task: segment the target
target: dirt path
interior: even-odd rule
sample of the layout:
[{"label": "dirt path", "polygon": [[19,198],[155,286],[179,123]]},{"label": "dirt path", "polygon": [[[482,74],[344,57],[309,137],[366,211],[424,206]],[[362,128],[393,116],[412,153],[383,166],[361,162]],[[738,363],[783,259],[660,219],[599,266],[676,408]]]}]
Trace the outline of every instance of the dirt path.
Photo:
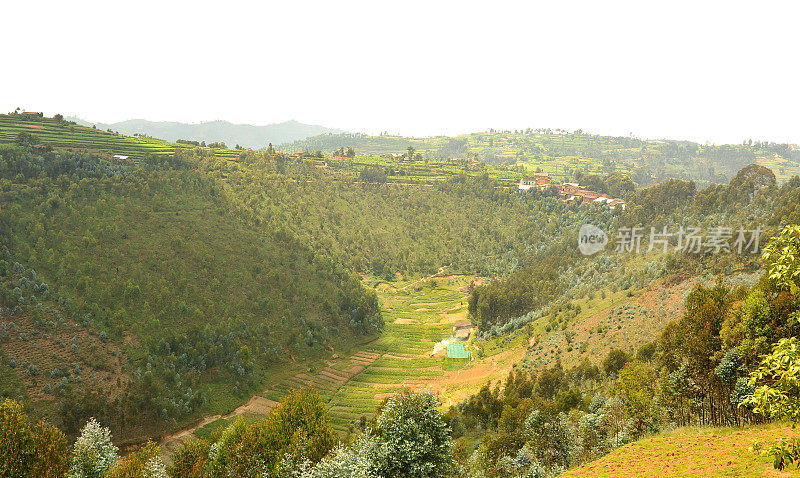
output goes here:
[{"label": "dirt path", "polygon": [[162,454],[167,458],[173,454],[182,444],[189,440],[197,430],[219,419],[230,419],[245,414],[265,415],[278,404],[276,402],[254,394],[247,403],[238,407],[232,411],[223,415],[219,414],[206,416],[192,426],[166,435],[161,439],[160,444],[162,450]]},{"label": "dirt path", "polygon": [[329,366],[314,374],[300,373],[274,384],[268,389],[259,394],[253,395],[247,403],[240,406],[226,414],[216,414],[206,416],[193,425],[166,435],[161,438],[160,442],[162,457],[167,465],[171,464],[171,456],[200,429],[220,419],[229,419],[244,415],[265,417],[278,405],[276,401],[266,398],[261,394],[268,394],[282,386],[301,388],[309,386],[316,389],[320,392],[328,391],[334,393],[347,383],[350,379],[366,370],[381,354],[370,352],[366,350],[359,350],[340,360],[351,362],[352,367],[342,370],[335,369]]},{"label": "dirt path", "polygon": [[443,266],[438,269],[437,273],[424,277],[409,283],[404,286],[401,290],[406,290],[414,285],[440,276],[446,271],[449,266]]}]

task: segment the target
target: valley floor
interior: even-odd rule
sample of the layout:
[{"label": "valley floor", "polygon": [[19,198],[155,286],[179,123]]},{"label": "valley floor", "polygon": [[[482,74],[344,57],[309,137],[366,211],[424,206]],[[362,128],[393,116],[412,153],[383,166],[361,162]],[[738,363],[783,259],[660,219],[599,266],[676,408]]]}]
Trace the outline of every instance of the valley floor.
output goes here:
[{"label": "valley floor", "polygon": [[312,363],[294,363],[286,367],[294,370],[271,384],[269,388],[251,398],[249,402],[226,414],[206,417],[194,426],[165,436],[160,443],[166,459],[193,436],[205,436],[227,425],[240,416],[246,420],[257,420],[266,416],[282,397],[294,389],[310,387],[314,389],[328,405],[335,430],[343,435],[363,417],[371,419],[382,400],[404,387],[416,390],[426,389],[438,394],[446,407],[452,405],[477,392],[488,381],[498,381],[507,375],[513,364],[519,361],[526,351],[525,346],[495,350],[478,359],[476,348],[467,345],[473,356],[472,361],[430,356],[436,342],[453,337],[453,323],[465,320],[470,283],[481,284],[482,279],[458,275],[447,275],[441,273],[421,280],[387,282],[365,277],[365,285],[375,289],[381,301],[386,325],[382,334],[372,341],[345,352],[332,350],[329,359]]},{"label": "valley floor", "polygon": [[800,431],[794,430],[788,425],[770,424],[746,428],[682,428],[637,441],[624,446],[599,459],[576,468],[559,476],[565,478],[577,478],[676,477],[800,477],[800,470],[793,466],[783,471],[774,470],[771,460],[749,450],[754,441],[766,444],[779,442],[781,437],[800,437]]},{"label": "valley floor", "polygon": [[[446,408],[474,395],[487,382],[499,383],[527,352],[536,365],[544,367],[557,359],[574,366],[585,358],[597,364],[611,347],[632,347],[653,340],[668,322],[682,314],[682,303],[696,279],[666,279],[634,293],[608,290],[602,298],[583,298],[576,301],[582,311],[569,323],[574,335],[573,347],[564,339],[565,333],[557,329],[549,333],[544,329],[552,318],[547,316],[532,323],[529,328],[477,344],[470,340],[465,345],[474,357],[470,360],[450,359],[431,355],[436,343],[444,339],[453,340],[453,324],[466,319],[470,284],[481,285],[483,279],[440,271],[438,275],[411,281],[400,280],[389,282],[364,276],[364,284],[376,291],[382,304],[385,328],[381,336],[346,350],[331,350],[328,358],[317,362],[288,362],[267,388],[228,413],[208,416],[194,426],[165,436],[161,443],[165,460],[193,436],[207,436],[241,416],[248,421],[263,419],[291,389],[312,387],[328,406],[334,428],[342,437],[358,426],[361,418],[372,419],[380,402],[403,387],[437,393]],[[604,458],[584,466],[566,476],[649,476],[660,468],[644,469],[653,461],[646,453],[663,451],[665,476],[703,476],[710,463],[720,463],[722,476],[739,476],[737,466],[747,467],[766,461],[746,451],[757,436],[777,436],[777,432],[769,427],[755,430],[680,430],[629,445]],[[686,454],[685,462],[667,457],[666,453]],[[715,443],[722,447],[718,459],[705,448],[715,449]],[[743,455],[740,459],[722,458],[726,453]],[[751,475],[746,476],[796,476],[791,474]],[[626,475],[626,468],[618,463],[625,463],[634,468]],[[731,473],[723,472],[729,460]],[[613,461],[621,453],[623,462]]]}]

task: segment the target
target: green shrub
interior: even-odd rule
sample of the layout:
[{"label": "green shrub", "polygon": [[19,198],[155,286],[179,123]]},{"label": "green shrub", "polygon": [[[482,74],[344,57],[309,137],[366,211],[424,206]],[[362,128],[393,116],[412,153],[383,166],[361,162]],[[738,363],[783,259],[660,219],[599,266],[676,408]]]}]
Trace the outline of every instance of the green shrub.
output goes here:
[{"label": "green shrub", "polygon": [[101,478],[107,470],[118,461],[118,450],[111,440],[111,434],[108,428],[101,427],[95,419],[91,418],[83,428],[73,447],[73,453],[68,478]]},{"label": "green shrub", "polygon": [[273,473],[282,462],[288,456],[297,463],[307,461],[314,464],[324,457],[336,444],[336,436],[331,425],[327,409],[316,393],[310,390],[292,391],[289,396],[282,398],[280,404],[264,421],[248,425],[240,418],[224,432],[220,440],[211,447],[210,473],[212,477],[243,476],[255,476],[261,473]]},{"label": "green shrub", "polygon": [[175,478],[206,478],[210,462],[209,456],[212,444],[211,440],[201,439],[192,439],[183,445],[172,457],[173,463],[169,469],[169,475]]},{"label": "green shrub", "polygon": [[68,467],[69,448],[66,438],[62,432],[53,426],[43,421],[31,428],[28,423],[28,418],[19,402],[7,398],[0,406],[0,478],[38,478],[63,477]]},{"label": "green shrub", "polygon": [[149,440],[146,444],[134,452],[116,462],[103,476],[103,478],[168,478],[166,470],[160,456],[160,446]]},{"label": "green shrub", "polygon": [[453,466],[452,450],[453,442],[450,436],[450,429],[441,413],[437,410],[439,403],[435,396],[429,393],[412,393],[405,389],[390,399],[377,419],[377,430],[387,454],[379,474],[385,477],[432,477],[449,473]]},{"label": "green shrub", "polygon": [[619,349],[611,349],[608,353],[602,364],[604,370],[607,375],[613,375],[618,373],[630,359],[627,353]]}]

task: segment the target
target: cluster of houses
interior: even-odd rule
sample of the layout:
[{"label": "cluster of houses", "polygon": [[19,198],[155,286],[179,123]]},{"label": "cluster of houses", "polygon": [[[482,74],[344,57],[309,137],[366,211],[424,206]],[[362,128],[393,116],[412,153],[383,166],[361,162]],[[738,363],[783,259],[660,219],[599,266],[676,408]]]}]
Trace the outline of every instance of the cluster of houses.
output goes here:
[{"label": "cluster of houses", "polygon": [[540,172],[536,172],[532,178],[522,178],[518,186],[519,190],[528,190],[532,188],[545,189],[552,187],[558,188],[559,197],[566,202],[575,202],[579,201],[585,204],[606,205],[611,209],[619,207],[624,210],[626,205],[624,200],[617,198],[613,198],[606,194],[588,190],[587,188],[576,183],[565,182],[561,184],[552,184],[548,173]]}]

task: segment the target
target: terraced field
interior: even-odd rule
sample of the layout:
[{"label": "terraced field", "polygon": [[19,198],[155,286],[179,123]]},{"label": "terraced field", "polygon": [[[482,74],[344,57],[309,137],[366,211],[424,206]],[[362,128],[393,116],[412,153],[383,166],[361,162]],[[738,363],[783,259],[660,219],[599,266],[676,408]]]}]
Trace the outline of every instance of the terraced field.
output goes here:
[{"label": "terraced field", "polygon": [[[45,145],[52,148],[91,152],[111,159],[113,155],[129,156],[131,161],[140,161],[149,155],[160,156],[170,156],[179,148],[196,148],[155,138],[140,136],[129,136],[61,121],[51,118],[26,115],[0,115],[0,143],[16,143],[20,133],[27,133],[34,136],[33,143]],[[390,159],[373,156],[366,156],[347,160],[346,164],[338,160],[330,159],[331,170],[342,169],[349,173],[356,173],[366,166],[378,165],[385,168],[399,168],[403,170],[403,175],[390,176],[389,181],[399,183],[434,183],[461,174],[479,175],[485,171],[494,179],[511,183],[519,181],[522,173],[510,169],[494,167],[474,167],[465,170],[462,165],[446,161],[399,163]],[[212,151],[216,157],[235,161],[241,152],[235,149],[203,148],[207,151]],[[319,166],[325,166],[325,161],[309,159],[305,159]]]},{"label": "terraced field", "polygon": [[[481,284],[481,278],[440,274],[416,281],[387,282],[364,277],[365,284],[376,290],[383,306],[386,326],[381,336],[346,353],[331,352],[331,357],[318,363],[293,363],[295,370],[228,415],[207,418],[195,429],[176,434],[181,443],[193,434],[202,436],[228,424],[237,416],[255,420],[264,417],[292,389],[312,387],[328,405],[335,430],[344,436],[364,418],[371,419],[382,401],[404,387],[416,390],[427,390],[439,395],[445,407],[457,403],[475,393],[486,383],[501,381],[532,345],[532,357],[538,365],[545,366],[557,356],[572,365],[587,357],[597,362],[608,347],[635,344],[649,340],[670,319],[680,312],[680,306],[693,281],[683,281],[630,294],[620,291],[601,300],[585,298],[578,301],[584,311],[575,325],[575,337],[572,348],[564,340],[562,330],[546,333],[545,328],[552,318],[544,317],[532,323],[528,329],[476,344],[470,339],[465,346],[473,354],[474,360],[447,359],[440,354],[432,355],[435,345],[444,339],[452,339],[453,323],[465,320],[470,283]],[[656,303],[669,303],[669,309],[655,315],[639,313],[642,307],[654,308]],[[165,442],[164,451],[175,450],[175,435]],[[617,310],[625,311],[625,320],[613,320]],[[602,333],[595,332],[600,323],[604,324]],[[630,310],[640,314],[630,319]],[[545,339],[540,343],[534,341],[537,336]],[[588,343],[586,348],[578,346],[584,342]],[[635,340],[629,334],[639,334]]]},{"label": "terraced field", "polygon": [[[559,179],[574,178],[576,171],[594,174],[605,174],[615,171],[630,175],[642,186],[651,182],[646,175],[637,174],[637,170],[643,169],[664,179],[669,177],[690,178],[703,185],[713,182],[727,182],[740,169],[754,160],[760,164],[772,168],[780,183],[800,173],[800,160],[795,152],[781,152],[781,156],[770,150],[741,145],[706,145],[668,140],[644,140],[632,137],[613,137],[590,134],[579,131],[572,133],[559,130],[496,131],[473,133],[452,137],[443,136],[420,138],[384,135],[374,136],[355,134],[321,135],[279,146],[283,151],[330,151],[342,147],[353,147],[359,155],[388,157],[392,154],[404,153],[408,147],[412,147],[433,165],[435,160],[453,159],[456,167],[468,159],[477,159],[486,164],[504,165],[515,171],[524,166],[529,170],[540,169]],[[407,163],[395,162],[394,167],[407,170],[409,176],[414,177],[418,173]],[[715,169],[716,177],[706,174],[710,164]],[[691,149],[692,154],[686,154],[685,148]],[[421,171],[420,178],[429,173]],[[500,176],[512,176],[500,172]]]},{"label": "terraced field", "polygon": [[524,175],[522,168],[509,166],[499,166],[469,161],[430,159],[425,160],[403,161],[370,154],[344,160],[333,158],[328,161],[328,165],[333,169],[352,169],[359,171],[367,166],[379,166],[386,170],[395,172],[388,176],[387,181],[395,183],[436,183],[460,175],[477,176],[485,173],[492,179],[508,183],[517,183]]},{"label": "terraced field", "polygon": [[432,353],[435,343],[452,337],[452,323],[466,318],[468,286],[471,278],[461,276],[431,277],[413,282],[386,282],[368,279],[367,284],[378,292],[384,308],[385,330],[379,338],[344,357],[335,354],[316,370],[312,365],[308,372],[299,373],[277,384],[262,394],[265,398],[277,402],[292,389],[310,386],[328,403],[335,429],[343,434],[363,417],[371,418],[382,401],[405,386],[414,390],[427,389],[439,394],[446,390],[449,402],[458,398],[450,393],[461,385],[453,376],[463,371],[478,367],[482,370],[473,382],[473,388],[464,388],[458,397],[466,396],[480,386],[489,375],[494,375],[497,371],[479,361],[452,360],[441,356],[433,357]]},{"label": "terraced field", "polygon": [[[131,160],[142,160],[146,155],[166,156],[172,155],[181,145],[154,138],[129,136],[74,124],[45,117],[35,117],[27,115],[0,115],[0,143],[15,143],[20,132],[34,135],[36,144],[42,144],[54,148],[88,151],[99,154],[129,156]],[[215,155],[223,157],[235,157],[239,151],[233,150],[214,149]]]}]

